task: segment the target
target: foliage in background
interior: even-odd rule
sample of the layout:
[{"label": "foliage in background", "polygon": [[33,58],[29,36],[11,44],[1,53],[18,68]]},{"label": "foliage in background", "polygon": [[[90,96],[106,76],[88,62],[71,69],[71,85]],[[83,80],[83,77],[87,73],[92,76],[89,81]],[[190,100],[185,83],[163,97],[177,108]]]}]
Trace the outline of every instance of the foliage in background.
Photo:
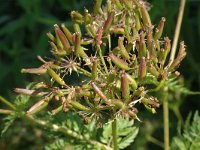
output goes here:
[{"label": "foliage in background", "polygon": [[200,117],[198,111],[196,111],[191,122],[191,112],[188,116],[183,128],[179,125],[178,134],[178,136],[174,137],[172,143],[171,149],[174,150],[198,150],[200,147]]}]

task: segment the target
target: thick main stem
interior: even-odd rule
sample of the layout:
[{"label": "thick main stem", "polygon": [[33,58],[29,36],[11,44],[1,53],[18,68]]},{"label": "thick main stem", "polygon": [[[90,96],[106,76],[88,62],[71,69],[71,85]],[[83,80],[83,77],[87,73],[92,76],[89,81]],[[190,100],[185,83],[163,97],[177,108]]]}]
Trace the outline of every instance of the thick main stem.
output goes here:
[{"label": "thick main stem", "polygon": [[111,140],[113,140],[113,144],[114,150],[118,150],[117,136],[117,121],[115,118],[112,123],[112,135],[113,139]]},{"label": "thick main stem", "polygon": [[169,111],[168,102],[168,98],[167,100],[168,96],[166,95],[164,96],[163,105],[163,116],[164,122],[163,120],[164,124],[164,150],[169,150]]}]

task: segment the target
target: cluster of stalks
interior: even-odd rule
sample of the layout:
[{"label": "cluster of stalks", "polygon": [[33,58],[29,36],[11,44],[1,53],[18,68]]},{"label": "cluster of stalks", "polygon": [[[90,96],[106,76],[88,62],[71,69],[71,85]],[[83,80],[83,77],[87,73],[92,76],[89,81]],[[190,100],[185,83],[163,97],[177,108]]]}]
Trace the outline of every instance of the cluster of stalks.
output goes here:
[{"label": "cluster of stalks", "polygon": [[[64,24],[59,25],[55,24],[54,27],[55,33],[47,33],[51,47],[51,52],[54,57],[50,59],[38,57],[44,64],[38,68],[22,69],[21,73],[28,73],[41,75],[46,74],[50,76],[49,82],[40,82],[35,84],[33,90],[16,88],[15,92],[41,97],[39,101],[27,110],[27,114],[33,114],[44,108],[51,101],[56,101],[59,106],[51,111],[53,115],[61,111],[75,111],[86,120],[94,118],[100,121],[107,113],[108,118],[114,119],[119,116],[140,120],[137,116],[138,111],[137,106],[142,103],[148,110],[150,110],[153,114],[160,105],[158,99],[150,94],[151,90],[158,88],[161,82],[180,75],[176,70],[186,55],[184,42],[180,43],[179,51],[175,59],[169,59],[171,47],[171,40],[167,37],[162,38],[162,34],[165,22],[164,16],[157,25],[152,25],[148,12],[149,6],[146,2],[139,0],[108,0],[106,5],[102,7],[102,0],[96,0],[94,6],[92,14],[85,7],[83,15],[77,11],[71,11],[71,16],[73,27],[73,32],[68,29]],[[73,85],[67,84],[67,77],[73,73],[83,77],[79,85]]]}]

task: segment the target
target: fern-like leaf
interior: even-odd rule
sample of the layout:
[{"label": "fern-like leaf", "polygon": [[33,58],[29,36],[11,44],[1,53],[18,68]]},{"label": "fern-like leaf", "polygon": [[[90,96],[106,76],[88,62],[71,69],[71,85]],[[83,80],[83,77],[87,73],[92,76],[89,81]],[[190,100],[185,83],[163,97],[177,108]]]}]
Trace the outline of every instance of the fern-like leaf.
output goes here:
[{"label": "fern-like leaf", "polygon": [[2,120],[4,120],[4,126],[2,132],[1,130],[1,135],[4,135],[9,128],[13,123],[17,117],[17,114],[14,112],[10,114]]},{"label": "fern-like leaf", "polygon": [[192,122],[190,124],[189,121],[191,116],[190,114],[187,120],[183,129],[183,133],[179,133],[179,136],[173,138],[173,140],[171,148],[173,150],[199,150],[200,148],[200,117],[197,111],[196,111],[193,118]]},{"label": "fern-like leaf", "polygon": [[[139,129],[138,127],[132,126],[134,125],[134,121],[132,120],[128,120],[121,117],[117,118],[117,131],[118,141],[118,145],[120,149],[123,149],[130,145],[134,140],[138,133]],[[108,125],[104,125],[103,129],[103,133],[101,138],[101,142],[108,144],[110,146],[111,146],[112,136],[112,126],[110,122]]]}]

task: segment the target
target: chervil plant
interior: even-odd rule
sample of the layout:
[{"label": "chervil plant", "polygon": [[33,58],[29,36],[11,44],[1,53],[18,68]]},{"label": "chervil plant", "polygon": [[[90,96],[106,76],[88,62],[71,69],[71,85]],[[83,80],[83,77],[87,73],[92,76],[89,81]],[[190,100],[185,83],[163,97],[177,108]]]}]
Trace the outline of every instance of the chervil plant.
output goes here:
[{"label": "chervil plant", "polygon": [[[31,85],[31,88],[16,88],[15,92],[21,94],[14,105],[2,98],[0,99],[13,109],[13,111],[3,110],[10,115],[6,119],[13,120],[18,117],[33,123],[51,132],[59,134],[57,139],[45,149],[60,149],[68,143],[73,144],[75,149],[123,149],[132,143],[138,132],[138,127],[133,126],[135,119],[139,121],[143,119],[138,117],[140,113],[139,105],[143,105],[148,110],[152,113],[155,113],[157,108],[163,103],[165,131],[165,150],[169,149],[168,120],[168,98],[169,92],[174,90],[177,85],[180,73],[176,70],[186,55],[184,42],[180,43],[179,49],[175,58],[175,50],[171,49],[171,40],[167,37],[162,37],[165,21],[163,16],[158,24],[152,24],[150,17],[148,13],[149,5],[147,2],[140,0],[107,0],[105,5],[102,7],[102,0],[95,0],[93,12],[89,12],[85,7],[83,15],[77,11],[71,11],[71,17],[74,31],[70,31],[64,24],[59,25],[55,24],[53,33],[47,33],[51,47],[52,57],[44,57],[38,56],[38,58],[43,64],[37,68],[26,68],[21,70],[22,73],[29,73],[48,77],[46,80],[35,82]],[[3,133],[11,125],[12,120],[6,124]],[[35,97],[36,101],[33,105],[30,96]],[[182,86],[178,86],[180,90],[188,92]],[[69,81],[69,78],[74,80],[75,84]],[[63,138],[61,134],[72,139]],[[161,93],[159,99],[156,93]],[[53,102],[53,107],[46,107],[51,105]],[[57,117],[60,121],[56,122]],[[42,113],[44,116],[38,115]]]}]

